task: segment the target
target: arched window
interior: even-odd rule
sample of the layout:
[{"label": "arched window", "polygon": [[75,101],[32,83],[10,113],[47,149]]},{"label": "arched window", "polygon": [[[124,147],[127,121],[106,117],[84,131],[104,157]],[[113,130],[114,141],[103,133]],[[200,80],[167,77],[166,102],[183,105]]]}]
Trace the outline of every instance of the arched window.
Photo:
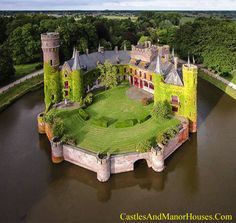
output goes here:
[{"label": "arched window", "polygon": [[142,76],[142,72],[140,70],[139,72],[139,76],[141,77]]},{"label": "arched window", "polygon": [[154,90],[154,86],[151,82],[149,85],[150,90],[151,89]]},{"label": "arched window", "polygon": [[152,81],[152,75],[149,76],[150,81]]},{"label": "arched window", "polygon": [[146,73],[144,73],[144,79],[146,79]]}]

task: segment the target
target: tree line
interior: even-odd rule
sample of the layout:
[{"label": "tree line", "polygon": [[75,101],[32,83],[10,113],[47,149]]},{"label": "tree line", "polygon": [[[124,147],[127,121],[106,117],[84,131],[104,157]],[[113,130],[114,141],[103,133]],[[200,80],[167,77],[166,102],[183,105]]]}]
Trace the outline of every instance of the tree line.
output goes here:
[{"label": "tree line", "polygon": [[132,21],[130,18],[121,20],[104,18],[100,16],[63,17],[57,18],[43,14],[35,14],[31,15],[19,14],[15,16],[7,17],[0,17],[0,80],[9,79],[14,73],[14,64],[22,64],[42,61],[42,55],[40,47],[40,34],[49,31],[56,31],[60,33],[61,42],[60,53],[60,61],[70,59],[74,45],[83,54],[88,48],[91,52],[97,50],[99,44],[109,50],[117,46],[121,48],[125,46],[130,50],[131,44],[135,44],[139,41],[150,40],[154,43],[167,44],[175,48],[175,51],[181,58],[186,59],[188,54],[193,55],[198,63],[203,63],[208,67],[215,70],[223,75],[233,75],[235,71],[236,26],[236,22],[212,18],[196,18],[193,22],[182,23],[183,14],[179,13],[140,12],[136,21]]}]

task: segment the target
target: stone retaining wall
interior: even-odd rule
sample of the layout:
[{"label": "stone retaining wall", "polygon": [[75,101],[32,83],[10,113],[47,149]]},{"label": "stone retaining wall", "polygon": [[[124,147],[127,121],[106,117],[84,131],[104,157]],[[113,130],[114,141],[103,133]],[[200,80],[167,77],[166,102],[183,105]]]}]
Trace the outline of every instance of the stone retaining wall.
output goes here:
[{"label": "stone retaining wall", "polygon": [[[178,134],[174,138],[170,140],[166,146],[158,146],[155,148],[151,148],[151,150],[143,153],[135,152],[122,154],[112,155],[107,154],[103,156],[87,150],[70,145],[65,144],[56,137],[51,138],[51,148],[52,160],[55,164],[65,160],[74,164],[82,167],[97,173],[97,179],[102,182],[107,181],[110,177],[111,174],[114,174],[126,172],[134,170],[134,163],[139,160],[146,160],[148,167],[152,168],[155,172],[159,172],[163,171],[164,167],[164,160],[168,157],[187,140],[189,135],[188,122],[185,120],[181,120],[182,124],[182,127]],[[45,124],[45,129],[43,132],[42,125],[42,114],[39,117],[39,127],[40,133],[48,132]]]}]

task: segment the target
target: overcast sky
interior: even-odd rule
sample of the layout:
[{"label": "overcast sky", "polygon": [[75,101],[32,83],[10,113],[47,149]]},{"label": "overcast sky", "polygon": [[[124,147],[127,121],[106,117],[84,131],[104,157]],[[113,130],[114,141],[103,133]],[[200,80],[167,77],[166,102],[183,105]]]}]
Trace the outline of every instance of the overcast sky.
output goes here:
[{"label": "overcast sky", "polygon": [[0,10],[55,10],[59,9],[62,10],[103,10],[107,9],[114,10],[236,10],[236,0],[0,0]]}]

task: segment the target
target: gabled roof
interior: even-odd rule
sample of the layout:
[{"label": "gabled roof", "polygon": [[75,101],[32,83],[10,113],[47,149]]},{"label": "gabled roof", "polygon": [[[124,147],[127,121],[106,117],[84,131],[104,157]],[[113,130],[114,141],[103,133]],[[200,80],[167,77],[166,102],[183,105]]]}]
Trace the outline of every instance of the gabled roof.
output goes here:
[{"label": "gabled roof", "polygon": [[120,50],[118,51],[112,50],[110,51],[104,51],[103,53],[99,52],[94,52],[89,54],[85,54],[79,55],[79,52],[76,52],[76,56],[65,62],[74,70],[80,69],[86,67],[87,70],[91,70],[97,67],[98,62],[102,64],[107,60],[113,64],[132,64],[135,66],[145,70],[157,73],[157,74],[161,74],[164,78],[165,83],[176,85],[183,86],[183,83],[181,69],[176,70],[173,63],[167,61],[159,56],[155,57],[149,64],[143,61],[136,63],[136,60],[132,59],[131,60],[130,51],[126,51]]},{"label": "gabled roof", "polygon": [[180,71],[175,69],[172,69],[166,76],[164,82],[165,80],[165,83],[176,85],[181,86],[183,86],[183,81],[182,83],[181,77],[182,75]]}]

